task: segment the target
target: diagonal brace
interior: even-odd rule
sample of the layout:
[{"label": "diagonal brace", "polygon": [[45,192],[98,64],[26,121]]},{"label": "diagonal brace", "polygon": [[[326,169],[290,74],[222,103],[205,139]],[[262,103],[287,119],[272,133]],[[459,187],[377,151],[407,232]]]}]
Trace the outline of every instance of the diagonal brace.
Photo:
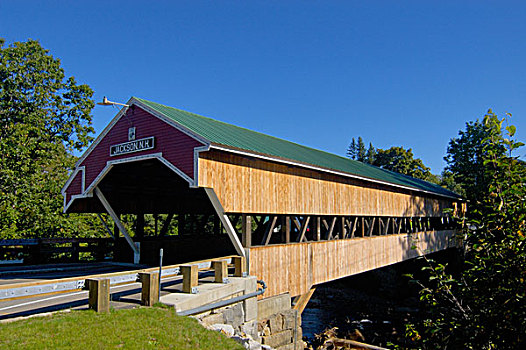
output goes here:
[{"label": "diagonal brace", "polygon": [[211,202],[229,237],[237,253],[241,256],[246,257],[246,254],[241,242],[238,237],[236,232],[230,220],[227,215],[224,211],[223,207],[213,189],[211,188],[204,188],[205,191]]},{"label": "diagonal brace", "polygon": [[106,230],[109,234],[111,238],[115,239],[118,237],[115,237],[113,233],[100,213],[97,213],[97,214],[99,218]]},{"label": "diagonal brace", "polygon": [[133,250],[134,254],[134,263],[137,264],[139,263],[140,255],[140,251],[138,246],[134,243],[132,238],[129,235],[126,229],[113,209],[103,194],[98,187],[95,187],[94,192],[108,213],[112,218],[117,226],[124,236],[127,242]]}]

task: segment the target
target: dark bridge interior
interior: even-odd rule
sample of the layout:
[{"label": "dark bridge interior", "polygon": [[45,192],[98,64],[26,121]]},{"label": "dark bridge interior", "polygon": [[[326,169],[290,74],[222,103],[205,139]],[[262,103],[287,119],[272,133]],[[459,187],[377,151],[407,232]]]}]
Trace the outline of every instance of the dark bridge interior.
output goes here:
[{"label": "dark bridge interior", "polygon": [[[190,188],[187,182],[157,159],[152,159],[114,165],[98,186],[113,209],[127,224],[127,229],[135,242],[141,242],[141,263],[154,265],[158,264],[159,249],[164,248],[164,264],[170,264],[235,254],[235,250],[224,230],[206,192],[201,188]],[[95,194],[92,198],[77,199],[70,208],[68,212],[97,213],[107,213]],[[115,241],[114,261],[133,261],[133,252],[122,236]],[[133,214],[124,217],[123,214]]]},{"label": "dark bridge interior", "polygon": [[[156,159],[147,160],[114,165],[98,186],[116,212],[120,214],[133,213],[147,213],[151,214],[174,213],[186,213],[211,214],[216,213],[203,189],[190,188],[188,182],[183,179]],[[91,198],[78,199],[72,205],[68,212],[80,212],[105,213],[104,208],[95,196]]]}]

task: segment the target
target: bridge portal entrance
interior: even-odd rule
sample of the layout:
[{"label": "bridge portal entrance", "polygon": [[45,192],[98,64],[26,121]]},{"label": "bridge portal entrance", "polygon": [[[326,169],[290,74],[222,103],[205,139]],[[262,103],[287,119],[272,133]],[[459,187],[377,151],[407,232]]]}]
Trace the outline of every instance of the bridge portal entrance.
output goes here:
[{"label": "bridge portal entrance", "polygon": [[163,247],[165,264],[172,264],[235,254],[236,252],[204,188],[191,188],[188,183],[156,158],[150,159],[116,163],[104,176],[96,187],[93,196],[77,200],[68,208],[69,212],[98,213],[96,214],[108,213],[114,223],[103,219],[110,235],[115,238],[114,260],[131,262],[134,258],[133,242],[140,254],[140,263],[154,265],[158,263],[159,250]]}]

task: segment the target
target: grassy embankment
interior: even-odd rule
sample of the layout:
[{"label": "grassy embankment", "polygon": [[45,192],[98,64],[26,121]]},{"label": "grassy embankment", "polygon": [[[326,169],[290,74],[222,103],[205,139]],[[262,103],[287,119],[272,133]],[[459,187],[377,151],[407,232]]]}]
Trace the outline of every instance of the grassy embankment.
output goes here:
[{"label": "grassy embankment", "polygon": [[0,349],[114,349],[118,348],[131,349],[244,349],[241,345],[221,334],[204,328],[191,318],[177,316],[172,309],[152,308],[139,308],[137,309],[112,311],[108,314],[98,314],[92,311],[74,311],[70,313],[59,313],[45,317],[37,317],[10,323],[0,324]]}]

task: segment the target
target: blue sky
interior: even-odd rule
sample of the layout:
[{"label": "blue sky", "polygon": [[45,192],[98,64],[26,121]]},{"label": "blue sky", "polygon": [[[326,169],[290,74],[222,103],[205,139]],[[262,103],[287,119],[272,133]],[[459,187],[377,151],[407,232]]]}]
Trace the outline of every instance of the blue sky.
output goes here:
[{"label": "blue sky", "polygon": [[[0,0],[0,34],[8,43],[36,39],[55,56],[61,59],[67,74],[93,87],[97,102],[105,96],[114,101],[124,102],[132,96],[145,98],[334,153],[344,155],[351,138],[361,136],[381,149],[396,145],[410,148],[436,173],[441,172],[448,141],[464,128],[465,122],[479,118],[491,107],[499,116],[511,111],[519,140],[526,140],[526,2],[514,1],[71,1],[20,1]],[[117,111],[113,108],[98,106],[93,111],[95,129],[100,132]]]}]

